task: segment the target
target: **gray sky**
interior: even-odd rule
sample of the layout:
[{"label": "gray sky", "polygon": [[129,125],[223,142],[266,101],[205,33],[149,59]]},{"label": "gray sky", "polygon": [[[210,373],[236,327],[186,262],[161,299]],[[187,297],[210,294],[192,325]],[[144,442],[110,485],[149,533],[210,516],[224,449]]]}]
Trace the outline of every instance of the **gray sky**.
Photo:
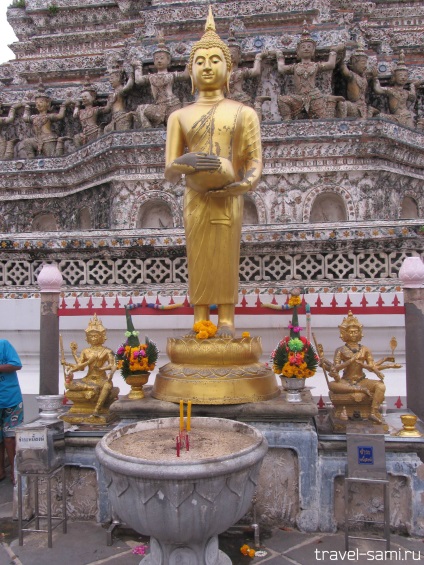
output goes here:
[{"label": "gray sky", "polygon": [[6,13],[8,5],[12,2],[9,0],[0,0],[0,63],[3,63],[7,61],[15,58],[14,53],[6,46],[17,40],[11,27],[8,23],[6,17]]}]

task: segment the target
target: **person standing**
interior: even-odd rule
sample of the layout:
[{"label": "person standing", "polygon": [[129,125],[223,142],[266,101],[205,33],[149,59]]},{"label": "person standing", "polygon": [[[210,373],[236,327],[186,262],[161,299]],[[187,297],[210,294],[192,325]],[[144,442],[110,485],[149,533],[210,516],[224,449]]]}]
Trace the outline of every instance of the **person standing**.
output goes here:
[{"label": "person standing", "polygon": [[6,477],[5,468],[5,453],[7,453],[11,468],[11,479],[14,484],[15,433],[13,429],[23,423],[23,404],[22,395],[17,375],[17,371],[22,368],[22,363],[16,351],[9,341],[0,338],[0,481]]}]

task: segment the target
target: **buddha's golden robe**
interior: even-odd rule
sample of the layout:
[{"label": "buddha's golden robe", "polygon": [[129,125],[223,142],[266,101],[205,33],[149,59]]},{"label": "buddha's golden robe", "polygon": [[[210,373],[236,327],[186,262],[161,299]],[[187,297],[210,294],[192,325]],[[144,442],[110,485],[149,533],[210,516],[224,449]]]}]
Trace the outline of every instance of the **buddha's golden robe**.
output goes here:
[{"label": "buddha's golden robe", "polygon": [[[202,171],[186,176],[186,187],[184,201],[184,218],[188,263],[190,301],[195,305],[234,304],[238,302],[238,282],[241,231],[243,215],[243,195],[216,197],[211,197],[209,191],[205,192],[198,186],[204,178],[208,186],[215,184],[215,188],[222,188],[222,177],[228,178],[228,168],[225,175],[221,169],[213,173]],[[167,142],[167,165],[183,153],[186,147],[190,153],[202,152],[215,155],[230,162],[228,167],[233,169],[235,182],[248,180],[248,190],[253,190],[260,179],[262,164],[259,120],[254,110],[240,103],[226,99],[213,104],[197,103],[172,113],[168,123]]]}]

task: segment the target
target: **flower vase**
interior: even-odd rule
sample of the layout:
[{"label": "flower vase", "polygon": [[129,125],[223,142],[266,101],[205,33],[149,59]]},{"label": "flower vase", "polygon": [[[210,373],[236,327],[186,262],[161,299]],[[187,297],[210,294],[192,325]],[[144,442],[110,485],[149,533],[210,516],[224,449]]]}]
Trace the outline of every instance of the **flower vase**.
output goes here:
[{"label": "flower vase", "polygon": [[281,376],[282,385],[286,393],[286,400],[289,402],[302,402],[301,393],[305,387],[305,378],[294,378],[296,377],[290,378]]},{"label": "flower vase", "polygon": [[127,397],[128,399],[135,400],[143,399],[145,395],[144,394],[143,387],[148,381],[150,373],[148,372],[142,372],[138,373],[134,373],[126,377],[125,382],[131,386],[131,390]]}]

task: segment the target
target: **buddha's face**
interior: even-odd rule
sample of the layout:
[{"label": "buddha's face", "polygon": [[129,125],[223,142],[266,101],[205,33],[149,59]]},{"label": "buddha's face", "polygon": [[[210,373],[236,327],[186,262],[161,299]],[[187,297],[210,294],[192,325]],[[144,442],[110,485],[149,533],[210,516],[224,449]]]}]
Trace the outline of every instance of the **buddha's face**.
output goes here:
[{"label": "buddha's face", "polygon": [[206,49],[200,48],[195,52],[191,72],[195,87],[200,91],[209,91],[221,89],[226,85],[228,75],[230,70],[227,68],[227,64],[222,50],[218,47]]},{"label": "buddha's face", "polygon": [[170,64],[170,59],[169,55],[165,52],[158,52],[154,54],[154,65],[157,70],[163,70],[168,68]]}]

